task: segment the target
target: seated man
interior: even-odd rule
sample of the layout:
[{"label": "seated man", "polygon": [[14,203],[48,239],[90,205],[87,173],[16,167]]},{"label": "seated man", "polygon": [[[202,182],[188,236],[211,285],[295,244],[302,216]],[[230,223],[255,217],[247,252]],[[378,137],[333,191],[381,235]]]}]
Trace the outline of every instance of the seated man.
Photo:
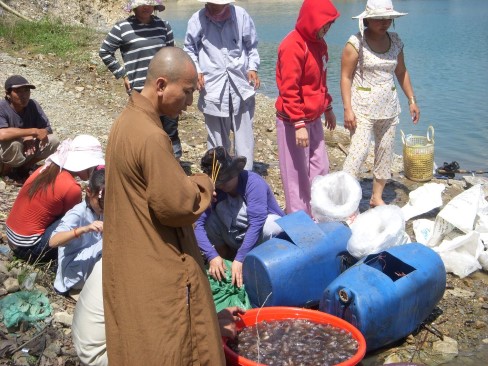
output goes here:
[{"label": "seated man", "polygon": [[274,221],[284,215],[266,181],[259,175],[253,172],[244,170],[246,158],[242,156],[233,158],[220,146],[207,151],[201,161],[201,169],[212,178],[215,184],[216,192],[216,199],[210,208],[202,214],[195,224],[195,233],[199,247],[209,263],[209,274],[219,281],[225,277],[226,267],[222,258],[233,260],[232,267],[232,283],[239,287],[243,285],[242,272],[242,264],[245,256],[255,246],[279,234],[282,230]]},{"label": "seated man", "polygon": [[49,121],[39,104],[34,100],[30,98],[30,90],[36,88],[20,75],[12,75],[5,81],[5,89],[6,93],[5,100],[0,101],[0,176],[7,175],[19,180],[27,178],[29,170],[39,161],[43,160],[56,151],[59,141],[53,134]]}]

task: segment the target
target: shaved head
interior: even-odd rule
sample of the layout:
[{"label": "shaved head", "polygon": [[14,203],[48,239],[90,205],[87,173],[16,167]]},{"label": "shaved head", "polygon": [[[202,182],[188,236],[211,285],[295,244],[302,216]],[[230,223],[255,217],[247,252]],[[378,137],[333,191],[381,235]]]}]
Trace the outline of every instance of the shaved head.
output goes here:
[{"label": "shaved head", "polygon": [[188,76],[188,72],[194,71],[196,78],[196,69],[193,61],[187,53],[180,48],[176,47],[164,47],[156,53],[149,65],[146,79],[146,83],[150,83],[158,78],[163,77],[171,82],[175,82],[185,75]]},{"label": "shaved head", "polygon": [[180,48],[174,47],[164,47],[156,53],[149,65],[146,80],[141,95],[150,100],[157,110],[160,115],[164,115],[173,118],[177,118],[179,114],[192,104],[193,100],[193,94],[197,87],[198,74],[194,62],[187,53]]}]

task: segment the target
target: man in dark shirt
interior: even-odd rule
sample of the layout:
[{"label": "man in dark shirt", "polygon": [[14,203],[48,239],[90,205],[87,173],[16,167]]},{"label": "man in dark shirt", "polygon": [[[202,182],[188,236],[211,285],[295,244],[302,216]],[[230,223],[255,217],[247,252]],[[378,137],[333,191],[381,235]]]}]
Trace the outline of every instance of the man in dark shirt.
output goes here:
[{"label": "man in dark shirt", "polygon": [[25,78],[19,75],[13,75],[8,78],[5,83],[6,98],[0,102],[0,175],[15,176],[15,180],[21,180],[26,178],[29,171],[37,162],[46,158],[56,151],[59,141],[52,131],[49,121],[41,107],[36,101],[30,98],[31,89],[35,89],[34,85],[30,84]]}]

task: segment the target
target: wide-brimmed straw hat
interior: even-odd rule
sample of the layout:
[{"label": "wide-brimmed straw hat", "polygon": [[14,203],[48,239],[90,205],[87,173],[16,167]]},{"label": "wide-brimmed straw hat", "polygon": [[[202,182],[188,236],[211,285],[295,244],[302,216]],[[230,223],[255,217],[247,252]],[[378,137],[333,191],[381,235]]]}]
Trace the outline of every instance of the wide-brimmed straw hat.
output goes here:
[{"label": "wide-brimmed straw hat", "polygon": [[162,4],[162,0],[129,0],[128,4],[125,7],[126,12],[130,12],[137,7],[146,5],[147,6],[154,6],[154,9],[158,11],[164,11],[166,7]]},{"label": "wide-brimmed straw hat", "polygon": [[409,14],[407,13],[401,13],[394,10],[393,5],[391,0],[368,0],[366,5],[366,9],[362,13],[357,16],[353,17],[353,19],[392,19],[400,17]]},{"label": "wide-brimmed straw hat", "polygon": [[247,161],[247,158],[243,156],[233,157],[228,154],[224,147],[218,146],[207,151],[201,160],[201,170],[215,180],[215,184],[218,185],[224,183],[237,176],[242,171],[243,171]]},{"label": "wide-brimmed straw hat", "polygon": [[64,169],[73,172],[79,172],[83,170],[105,164],[104,156],[101,145],[97,138],[90,135],[78,135],[73,140],[69,139],[64,140],[59,146],[56,152],[48,157],[46,160],[46,167],[53,163],[59,166],[61,170]]},{"label": "wide-brimmed straw hat", "polygon": [[206,3],[210,3],[220,5],[224,5],[235,2],[235,0],[197,0],[200,2]]}]

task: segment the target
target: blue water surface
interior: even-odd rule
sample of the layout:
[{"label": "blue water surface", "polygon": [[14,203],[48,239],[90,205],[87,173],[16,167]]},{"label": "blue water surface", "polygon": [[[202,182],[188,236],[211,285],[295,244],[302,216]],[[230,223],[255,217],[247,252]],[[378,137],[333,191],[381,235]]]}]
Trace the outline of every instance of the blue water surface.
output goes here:
[{"label": "blue water surface", "polygon": [[[488,99],[485,91],[488,83],[488,0],[395,0],[395,9],[409,14],[396,20],[394,31],[398,32],[405,44],[405,59],[421,111],[421,122],[415,127],[411,122],[406,98],[400,90],[402,109],[400,129],[406,134],[425,135],[430,124],[435,128],[435,163],[440,166],[445,162],[458,161],[463,170],[488,170],[488,150],[486,146],[488,131]],[[241,1],[235,3],[245,8],[251,15],[256,25],[260,41],[259,50],[262,62],[259,73],[263,83],[260,92],[273,98],[277,95],[275,77],[276,50],[283,37],[293,28],[302,2],[298,0],[279,1]],[[334,4],[342,14],[326,36],[330,57],[328,79],[328,87],[334,99],[334,109],[340,125],[344,119],[339,85],[340,73],[340,60],[342,49],[349,36],[358,31],[358,22],[350,18],[364,11],[366,0],[336,0]],[[182,45],[189,17],[204,5],[196,1],[168,2],[162,17],[171,22],[178,45]],[[402,141],[398,131],[395,151],[401,155]]]}]

